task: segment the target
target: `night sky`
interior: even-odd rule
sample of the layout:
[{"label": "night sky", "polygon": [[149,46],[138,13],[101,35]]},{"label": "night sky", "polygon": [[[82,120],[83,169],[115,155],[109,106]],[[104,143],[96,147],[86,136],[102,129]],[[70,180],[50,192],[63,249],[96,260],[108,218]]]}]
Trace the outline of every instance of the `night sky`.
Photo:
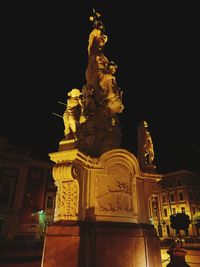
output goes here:
[{"label": "night sky", "polygon": [[57,151],[59,142],[64,136],[64,127],[62,119],[52,114],[54,112],[62,115],[65,108],[56,101],[66,102],[67,92],[76,87],[81,89],[86,82],[85,77],[85,72],[87,65],[87,54],[88,36],[93,26],[89,20],[93,7],[101,14],[108,38],[104,53],[108,59],[114,61],[119,66],[116,75],[117,81],[123,92],[124,111],[119,116],[122,133],[122,147],[137,155],[137,128],[142,120],[147,120],[154,145],[157,172],[164,173],[185,169],[200,173],[200,147],[199,90],[200,86],[199,81],[199,18],[197,6],[177,4],[155,6],[144,3],[139,6],[127,6],[123,0],[120,5],[113,1],[79,1],[67,1],[63,7],[60,3],[37,4],[5,4],[1,6],[1,120],[0,135],[6,137],[11,144],[17,145],[30,149],[32,157],[36,159],[49,160],[48,153]]}]

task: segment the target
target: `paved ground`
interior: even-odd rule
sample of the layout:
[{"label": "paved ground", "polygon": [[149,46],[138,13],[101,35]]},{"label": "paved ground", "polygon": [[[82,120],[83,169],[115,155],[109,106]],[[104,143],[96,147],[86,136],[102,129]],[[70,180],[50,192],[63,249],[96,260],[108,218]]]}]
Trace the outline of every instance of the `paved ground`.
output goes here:
[{"label": "paved ground", "polygon": [[0,267],[39,267],[41,266],[41,262],[43,246],[41,242],[18,242],[14,244],[12,243],[0,243]]},{"label": "paved ground", "polygon": [[[38,246],[37,244],[33,246],[23,243],[25,244],[20,244],[16,247],[9,247],[5,248],[5,246],[0,246],[0,267],[41,267],[42,250],[42,246]],[[186,257],[186,261],[190,266],[191,267],[200,267],[200,249],[185,249],[187,252]],[[162,265],[162,267],[166,267],[169,262],[170,259],[168,254],[167,253],[167,248],[165,249],[161,249]]]},{"label": "paved ground", "polygon": [[34,261],[32,262],[15,263],[0,263],[0,267],[41,267],[41,262],[39,261]]},{"label": "paved ground", "polygon": [[[188,265],[190,265],[190,267],[200,267],[200,250],[188,249],[184,249],[187,253],[185,258]],[[169,262],[170,258],[168,254],[167,255],[167,250],[169,249],[161,249],[162,264],[162,267],[166,267]]]}]

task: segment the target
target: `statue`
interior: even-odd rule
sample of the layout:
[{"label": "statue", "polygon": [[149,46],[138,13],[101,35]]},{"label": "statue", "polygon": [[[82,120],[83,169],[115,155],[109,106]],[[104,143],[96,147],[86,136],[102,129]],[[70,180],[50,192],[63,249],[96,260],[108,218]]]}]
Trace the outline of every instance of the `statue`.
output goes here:
[{"label": "statue", "polygon": [[96,157],[100,156],[104,152],[116,148],[120,148],[121,140],[121,133],[119,125],[119,121],[117,114],[122,113],[124,107],[122,103],[122,92],[117,83],[115,75],[118,66],[112,61],[107,58],[104,54],[104,48],[108,38],[105,32],[105,28],[100,18],[102,16],[93,9],[93,13],[89,20],[93,23],[93,29],[89,35],[88,44],[88,64],[85,73],[86,83],[81,90],[74,88],[68,94],[69,97],[67,101],[66,109],[63,115],[64,127],[65,127],[64,132],[65,138],[75,140],[74,146],[86,154]]},{"label": "statue", "polygon": [[148,125],[146,121],[142,121],[140,127],[139,126],[138,140],[139,138],[138,145],[138,152],[139,160],[142,165],[150,165],[153,163],[154,157],[154,149],[152,139],[150,133],[148,129]]},{"label": "statue", "polygon": [[123,111],[124,107],[122,103],[122,93],[119,89],[114,75],[117,69],[117,65],[113,61],[109,61],[107,57],[103,54],[103,50],[108,38],[105,34],[105,28],[103,24],[100,19],[101,15],[93,9],[93,16],[89,18],[93,23],[93,29],[89,36],[88,47],[88,65],[86,71],[87,88],[93,88],[94,94],[94,99],[98,107],[106,112],[106,114],[111,114],[120,113]]},{"label": "statue", "polygon": [[103,105],[104,103],[106,110],[107,108],[107,112],[108,116],[110,114],[120,113],[123,111],[124,107],[122,103],[122,92],[120,92],[120,89],[117,84],[116,79],[114,75],[117,69],[117,65],[112,61],[111,60],[108,64],[107,69],[104,75],[103,74],[100,80],[100,85],[102,94],[101,99]]},{"label": "statue", "polygon": [[93,15],[89,18],[93,23],[93,31],[89,34],[88,53],[89,57],[92,53],[93,52],[94,54],[99,52],[104,48],[106,41],[107,43],[108,37],[104,34],[105,32],[105,28],[102,22],[99,18],[101,17],[101,14],[96,12],[94,8],[93,11]]},{"label": "statue", "polygon": [[70,137],[76,140],[77,138],[76,134],[77,126],[78,123],[82,123],[85,122],[85,118],[83,115],[83,108],[82,99],[80,98],[82,94],[79,89],[74,88],[69,92],[68,93],[69,98],[68,98],[65,112],[64,112],[63,116],[64,128],[65,126],[64,134],[66,138],[66,139],[70,139]]},{"label": "statue", "polygon": [[152,139],[149,131],[148,130],[148,125],[146,121],[144,121],[145,134],[144,139],[144,147],[143,145],[144,156],[146,160],[146,163],[151,164],[152,164],[152,163],[154,159],[154,149]]}]

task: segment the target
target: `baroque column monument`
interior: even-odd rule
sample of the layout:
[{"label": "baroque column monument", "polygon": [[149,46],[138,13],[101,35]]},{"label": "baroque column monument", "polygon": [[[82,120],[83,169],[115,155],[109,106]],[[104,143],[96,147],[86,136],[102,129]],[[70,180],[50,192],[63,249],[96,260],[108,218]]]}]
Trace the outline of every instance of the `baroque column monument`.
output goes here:
[{"label": "baroque column monument", "polygon": [[152,162],[153,158],[148,157],[148,163],[137,159],[133,154],[121,147],[121,135],[118,114],[123,112],[122,91],[117,82],[115,75],[118,66],[104,55],[104,50],[108,37],[105,33],[105,28],[102,22],[100,14],[94,10],[90,18],[93,28],[89,36],[88,47],[88,63],[85,74],[87,83],[81,88],[73,88],[68,92],[66,107],[63,115],[64,133],[64,139],[60,141],[58,151],[49,154],[50,158],[55,164],[53,170],[53,175],[57,189],[54,222],[46,231],[41,267],[146,267],[161,266],[161,260],[159,240],[153,225],[149,224],[149,200],[157,185],[155,181],[161,177],[154,172],[155,168],[151,167],[149,172],[144,168],[144,164],[154,166]]}]

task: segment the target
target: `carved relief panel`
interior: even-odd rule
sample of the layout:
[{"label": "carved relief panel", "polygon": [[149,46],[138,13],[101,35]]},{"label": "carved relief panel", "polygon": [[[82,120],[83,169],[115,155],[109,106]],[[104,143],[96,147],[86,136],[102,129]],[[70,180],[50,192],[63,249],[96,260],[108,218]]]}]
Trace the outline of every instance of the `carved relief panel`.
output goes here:
[{"label": "carved relief panel", "polygon": [[96,174],[95,185],[95,215],[111,216],[116,217],[131,217],[137,214],[136,189],[136,180],[133,174],[129,168],[125,165],[121,163],[117,162],[110,165],[105,173],[100,174]]}]

